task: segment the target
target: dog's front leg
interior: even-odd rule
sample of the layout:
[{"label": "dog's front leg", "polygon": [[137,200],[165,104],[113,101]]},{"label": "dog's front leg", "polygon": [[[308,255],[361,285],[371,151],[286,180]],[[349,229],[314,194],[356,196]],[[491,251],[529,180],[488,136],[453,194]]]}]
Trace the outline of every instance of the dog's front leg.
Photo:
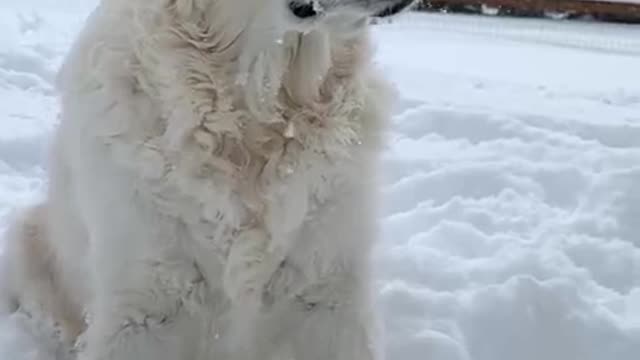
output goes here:
[{"label": "dog's front leg", "polygon": [[106,317],[106,313],[96,315],[86,334],[86,344],[81,345],[79,360],[179,360],[188,359],[184,352],[183,340],[184,324],[188,321],[186,313],[180,312],[169,315],[147,314],[148,309],[137,309],[137,311],[131,310],[127,312],[115,311]]},{"label": "dog's front leg", "polygon": [[84,337],[85,344],[79,351],[78,360],[193,360],[187,342],[198,336],[197,329],[201,316],[197,315],[206,293],[206,286],[202,274],[182,249],[180,239],[186,235],[178,222],[162,216],[151,210],[143,199],[134,195],[130,200],[124,200],[120,197],[102,198],[92,202],[89,225],[92,245],[90,263],[90,283],[93,288],[93,299],[89,307],[88,329]]},{"label": "dog's front leg", "polygon": [[258,310],[262,305],[263,289],[276,272],[285,258],[285,254],[271,248],[271,239],[269,234],[264,228],[256,227],[251,229],[247,229],[239,233],[234,240],[227,261],[223,278],[224,290],[234,303],[241,303],[245,306],[253,307]]},{"label": "dog's front leg", "polygon": [[85,337],[86,345],[80,351],[79,360],[189,360],[193,358],[187,343],[199,335],[196,314],[203,297],[206,292],[204,281],[192,264],[145,263],[131,266],[130,275],[117,278],[110,284],[101,276],[100,289],[91,309],[88,329]]},{"label": "dog's front leg", "polygon": [[323,295],[317,298],[300,296],[288,316],[294,316],[298,318],[295,326],[291,328],[291,338],[293,342],[293,359],[301,360],[380,360],[382,357],[376,335],[376,318],[366,300],[346,297],[343,290],[337,290],[343,292],[337,296]]},{"label": "dog's front leg", "polygon": [[302,281],[293,295],[289,311],[281,315],[286,319],[295,318],[288,337],[293,342],[294,360],[381,360],[382,356],[378,334],[378,318],[373,305],[373,292],[371,254],[377,233],[373,186],[363,180],[347,186],[326,202],[305,225],[300,233],[299,243],[303,244],[290,253],[288,259],[306,274],[294,282]]},{"label": "dog's front leg", "polygon": [[275,304],[269,291],[272,281],[282,280],[279,275],[285,260],[286,255],[273,249],[270,236],[266,230],[257,227],[242,232],[234,239],[234,243],[230,252],[224,275],[224,288],[231,301],[231,326],[226,343],[230,359],[237,360],[252,360],[271,359],[283,342],[286,328],[286,324],[280,321],[283,309],[282,304]]},{"label": "dog's front leg", "polygon": [[252,309],[241,306],[236,307],[232,317],[234,321],[234,328],[229,342],[231,354],[229,358],[235,360],[252,360],[271,359],[290,348],[293,360],[381,360],[382,356],[377,337],[377,319],[368,301],[369,297],[361,295],[358,284],[348,280],[318,284],[310,287],[298,294],[287,294],[288,299],[275,298],[273,303],[258,309]]}]

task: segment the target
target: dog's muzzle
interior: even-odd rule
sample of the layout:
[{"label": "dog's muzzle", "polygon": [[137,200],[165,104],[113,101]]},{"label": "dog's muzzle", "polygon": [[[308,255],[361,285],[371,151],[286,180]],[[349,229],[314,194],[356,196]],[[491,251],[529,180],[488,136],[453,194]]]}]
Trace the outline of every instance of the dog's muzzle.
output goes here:
[{"label": "dog's muzzle", "polygon": [[380,18],[393,16],[410,7],[416,0],[355,0],[333,1],[332,2],[320,0],[291,0],[287,2],[289,11],[297,18],[305,20],[314,18],[326,12],[352,11],[361,12],[367,15]]}]

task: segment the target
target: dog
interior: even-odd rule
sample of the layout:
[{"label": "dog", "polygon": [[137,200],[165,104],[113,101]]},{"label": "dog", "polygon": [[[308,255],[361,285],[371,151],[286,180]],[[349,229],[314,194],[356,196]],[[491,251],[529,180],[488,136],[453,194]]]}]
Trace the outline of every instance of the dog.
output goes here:
[{"label": "dog", "polygon": [[391,17],[412,5],[410,0],[102,0],[90,17],[63,64],[57,80],[61,104],[60,121],[52,145],[46,201],[24,212],[12,222],[2,265],[2,310],[7,313],[21,311],[51,322],[74,357],[83,360],[175,360],[214,359],[381,360],[378,320],[373,304],[370,255],[376,239],[376,170],[392,99],[390,87],[372,64],[368,25],[371,17]]}]

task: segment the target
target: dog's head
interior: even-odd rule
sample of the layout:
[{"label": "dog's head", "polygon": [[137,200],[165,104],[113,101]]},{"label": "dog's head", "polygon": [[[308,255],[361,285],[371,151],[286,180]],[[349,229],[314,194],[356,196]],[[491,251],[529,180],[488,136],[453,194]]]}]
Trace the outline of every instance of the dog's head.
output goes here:
[{"label": "dog's head", "polygon": [[[318,28],[323,28],[339,32],[355,24],[363,24],[368,17],[387,17],[395,15],[408,8],[417,1],[413,0],[168,0],[178,4],[183,4],[182,7],[191,9],[200,6],[208,9],[213,16],[222,17],[229,21],[238,22],[249,21],[253,23],[258,23],[263,27],[270,27],[277,26],[286,31],[291,30],[303,32],[308,32]],[[249,24],[241,24],[245,26]]]},{"label": "dog's head", "polygon": [[371,17],[389,17],[397,14],[409,7],[416,1],[413,0],[280,0],[285,2],[286,7],[284,10],[287,14],[288,20],[297,25],[307,29],[314,26],[335,26],[339,28],[343,25],[348,24]]}]

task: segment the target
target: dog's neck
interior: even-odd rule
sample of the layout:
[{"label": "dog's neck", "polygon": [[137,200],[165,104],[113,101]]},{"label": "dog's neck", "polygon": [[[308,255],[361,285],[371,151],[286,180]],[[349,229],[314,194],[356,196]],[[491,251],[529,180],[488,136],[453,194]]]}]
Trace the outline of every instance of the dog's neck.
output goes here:
[{"label": "dog's neck", "polygon": [[[235,83],[236,100],[240,100],[251,113],[262,116],[275,111],[284,94],[293,103],[302,106],[312,106],[322,99],[322,92],[335,85],[336,77],[355,76],[365,68],[367,37],[364,23],[349,33],[333,33],[328,29],[310,29],[307,33],[280,28],[275,19],[282,15],[268,13],[276,11],[273,6],[266,5],[259,9],[242,9],[252,3],[239,1],[233,8],[223,8],[232,2],[193,0],[169,0],[162,12],[156,12],[161,18],[142,20],[142,33],[147,32],[148,36],[140,43],[138,56],[157,63],[162,61],[158,46],[183,42],[179,48],[167,49],[174,56],[183,56],[183,62],[172,66],[204,75],[227,87]],[[143,10],[138,13],[148,17],[155,12]],[[187,61],[193,69],[185,69]]]}]

